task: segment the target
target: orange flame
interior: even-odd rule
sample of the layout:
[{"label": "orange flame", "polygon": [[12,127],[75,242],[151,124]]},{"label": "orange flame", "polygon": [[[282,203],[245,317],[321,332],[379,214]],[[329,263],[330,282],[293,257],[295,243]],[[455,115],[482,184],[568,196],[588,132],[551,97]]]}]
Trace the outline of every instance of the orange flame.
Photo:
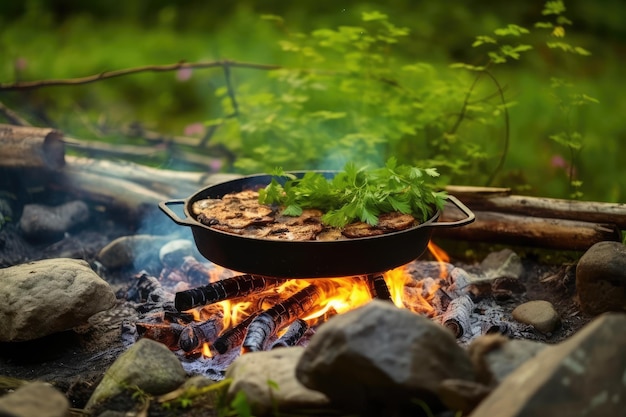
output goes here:
[{"label": "orange flame", "polygon": [[429,241],[428,245],[428,249],[437,262],[439,262],[440,266],[440,274],[439,278],[444,279],[447,277],[447,271],[443,264],[445,263],[449,263],[450,259],[449,255],[441,248],[431,241]]}]

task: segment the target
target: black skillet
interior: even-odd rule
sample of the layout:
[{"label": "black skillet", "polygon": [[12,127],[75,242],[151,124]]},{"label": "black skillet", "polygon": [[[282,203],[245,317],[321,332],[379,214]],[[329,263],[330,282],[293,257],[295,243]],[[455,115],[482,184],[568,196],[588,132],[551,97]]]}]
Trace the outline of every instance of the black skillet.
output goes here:
[{"label": "black skillet", "polygon": [[[263,174],[243,177],[203,188],[186,199],[172,200],[159,203],[159,208],[177,224],[190,227],[199,252],[211,262],[234,271],[278,278],[323,278],[352,276],[382,273],[415,260],[423,254],[435,228],[448,228],[466,225],[475,221],[475,215],[455,197],[448,195],[447,201],[461,210],[466,218],[451,222],[438,222],[440,211],[436,212],[431,218],[415,227],[400,231],[376,236],[333,241],[293,241],[246,237],[214,229],[203,224],[195,219],[191,209],[194,202],[208,198],[217,199],[228,193],[264,187],[274,178],[270,175]],[[184,218],[181,218],[168,207],[183,204]],[[333,172],[323,172],[328,178],[333,176]],[[292,172],[297,176],[302,176],[305,172]]]}]

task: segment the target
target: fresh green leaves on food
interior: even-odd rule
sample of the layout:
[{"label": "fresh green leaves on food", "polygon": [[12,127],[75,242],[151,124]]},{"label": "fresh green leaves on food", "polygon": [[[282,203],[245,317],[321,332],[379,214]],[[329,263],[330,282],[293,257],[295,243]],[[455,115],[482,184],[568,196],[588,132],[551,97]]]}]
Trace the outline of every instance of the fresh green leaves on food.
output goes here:
[{"label": "fresh green leaves on food", "polygon": [[[358,220],[373,225],[378,224],[378,216],[383,213],[398,212],[412,215],[421,222],[431,217],[437,209],[442,209],[447,193],[434,190],[434,180],[439,174],[435,168],[423,169],[407,165],[398,165],[396,158],[390,158],[384,167],[378,168],[357,167],[354,163],[345,164],[344,170],[329,178],[320,172],[312,171],[306,172],[300,179],[278,170],[273,173],[274,177],[269,185],[259,191],[259,203],[264,204],[276,204],[284,206],[283,215],[299,216],[303,209],[318,209],[324,212],[322,221],[330,226],[341,227]],[[281,182],[275,177],[284,177],[285,181]]]}]

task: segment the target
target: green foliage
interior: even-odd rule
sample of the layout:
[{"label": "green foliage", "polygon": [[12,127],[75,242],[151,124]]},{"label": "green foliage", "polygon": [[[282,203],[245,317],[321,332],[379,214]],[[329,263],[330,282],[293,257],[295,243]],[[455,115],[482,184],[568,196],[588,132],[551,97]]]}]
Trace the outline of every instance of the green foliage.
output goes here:
[{"label": "green foliage", "polygon": [[341,227],[357,220],[376,226],[380,214],[396,211],[406,214],[410,214],[422,221],[426,220],[438,209],[442,209],[445,201],[445,192],[434,192],[430,180],[439,176],[437,170],[433,168],[422,169],[405,165],[398,165],[395,158],[390,158],[384,167],[371,169],[364,167],[359,168],[353,163],[349,163],[331,179],[327,179],[323,174],[316,172],[307,172],[301,179],[290,176],[282,186],[275,178],[266,188],[259,191],[259,201],[263,204],[278,204],[286,206],[282,214],[296,216],[302,214],[303,209],[312,208],[319,209],[325,212],[321,220],[330,226]]}]

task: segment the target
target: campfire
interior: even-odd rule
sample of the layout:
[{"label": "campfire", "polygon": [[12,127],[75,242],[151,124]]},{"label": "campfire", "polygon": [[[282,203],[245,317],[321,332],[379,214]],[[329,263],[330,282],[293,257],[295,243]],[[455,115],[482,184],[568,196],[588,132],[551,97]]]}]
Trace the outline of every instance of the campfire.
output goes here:
[{"label": "campfire", "polygon": [[[137,304],[141,314],[136,321],[125,323],[124,337],[128,344],[144,337],[163,343],[178,355],[188,372],[202,374],[221,379],[225,370],[232,361],[241,354],[292,346],[305,346],[319,325],[330,318],[361,306],[373,299],[385,300],[399,307],[430,318],[450,329],[460,343],[467,343],[480,334],[514,332],[513,326],[492,314],[474,314],[476,298],[467,272],[450,264],[446,252],[432,242],[428,243],[428,260],[418,260],[380,274],[345,277],[310,279],[283,279],[250,274],[240,274],[208,262],[201,262],[190,256],[181,256],[179,248],[190,246],[191,242],[181,240],[168,243],[161,252],[164,267],[157,278],[144,271],[135,275],[124,296],[128,300]],[[528,331],[527,326],[519,325],[516,332]],[[483,311],[491,309],[485,304]]]}]

